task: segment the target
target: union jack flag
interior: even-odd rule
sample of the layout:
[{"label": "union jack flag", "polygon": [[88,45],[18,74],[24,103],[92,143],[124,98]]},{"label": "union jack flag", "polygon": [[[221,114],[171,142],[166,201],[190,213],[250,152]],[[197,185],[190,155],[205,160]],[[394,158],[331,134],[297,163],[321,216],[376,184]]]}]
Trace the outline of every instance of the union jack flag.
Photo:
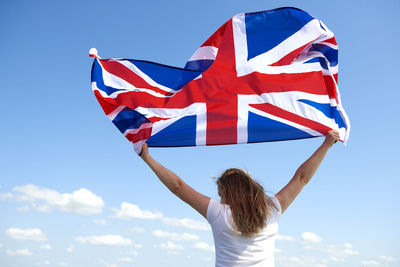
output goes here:
[{"label": "union jack flag", "polygon": [[338,129],[342,141],[346,142],[350,129],[350,123],[341,103],[338,87],[338,47],[333,34],[322,22],[301,10],[291,7],[252,13],[242,13],[235,16],[222,25],[191,57],[184,68],[177,68],[147,61],[127,59],[101,59],[97,54],[97,50],[91,49],[89,55],[95,58],[92,69],[92,88],[96,97],[107,116],[134,146],[136,152],[139,153],[144,142],[153,147],[216,145],[286,140],[315,137],[324,135],[331,129]]}]

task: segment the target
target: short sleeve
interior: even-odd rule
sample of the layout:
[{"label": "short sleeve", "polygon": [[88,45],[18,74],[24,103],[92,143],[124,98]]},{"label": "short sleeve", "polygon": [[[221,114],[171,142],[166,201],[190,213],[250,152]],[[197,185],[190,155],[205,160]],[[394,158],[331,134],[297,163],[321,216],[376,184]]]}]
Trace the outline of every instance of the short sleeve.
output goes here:
[{"label": "short sleeve", "polygon": [[218,201],[214,199],[210,199],[210,201],[207,210],[207,215],[206,213],[207,218],[206,218],[209,223],[211,224],[216,220],[220,213],[222,205]]},{"label": "short sleeve", "polygon": [[272,196],[269,198],[273,201],[277,208],[276,213],[277,217],[280,217],[282,214],[282,210],[279,199],[274,196]]}]

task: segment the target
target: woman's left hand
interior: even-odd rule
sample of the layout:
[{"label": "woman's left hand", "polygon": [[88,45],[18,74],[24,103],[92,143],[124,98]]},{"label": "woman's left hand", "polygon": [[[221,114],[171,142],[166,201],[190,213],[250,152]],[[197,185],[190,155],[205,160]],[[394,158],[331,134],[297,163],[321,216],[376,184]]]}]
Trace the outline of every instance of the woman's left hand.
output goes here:
[{"label": "woman's left hand", "polygon": [[144,161],[149,155],[148,147],[147,143],[144,143],[142,147],[141,153],[139,155]]}]

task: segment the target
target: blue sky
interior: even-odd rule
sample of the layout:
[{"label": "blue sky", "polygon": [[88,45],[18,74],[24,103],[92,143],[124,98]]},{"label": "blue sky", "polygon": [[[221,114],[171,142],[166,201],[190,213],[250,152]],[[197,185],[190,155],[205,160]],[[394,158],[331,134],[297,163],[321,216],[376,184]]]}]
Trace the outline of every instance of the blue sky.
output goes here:
[{"label": "blue sky", "polygon": [[[339,44],[339,83],[342,101],[353,126],[348,145],[335,145],[312,180],[281,219],[276,255],[276,266],[399,266],[399,189],[398,100],[399,96],[398,69],[399,20],[400,2],[396,0],[378,1],[208,1],[17,1],[5,0],[0,2],[1,104],[2,121],[0,135],[0,266],[151,266],[213,266],[214,258],[212,234],[203,218],[167,191],[134,152],[131,146],[106,117],[97,102],[90,88],[90,71],[92,59],[86,56],[91,47],[96,47],[101,57],[122,57],[147,60],[182,67],[194,51],[224,22],[237,13],[264,10],[284,6],[298,7],[321,19],[334,33]],[[217,198],[217,192],[213,178],[229,167],[245,168],[273,194],[288,182],[297,168],[322,142],[321,138],[307,140],[212,147],[151,149],[152,155],[183,178],[192,186],[204,194]]]}]

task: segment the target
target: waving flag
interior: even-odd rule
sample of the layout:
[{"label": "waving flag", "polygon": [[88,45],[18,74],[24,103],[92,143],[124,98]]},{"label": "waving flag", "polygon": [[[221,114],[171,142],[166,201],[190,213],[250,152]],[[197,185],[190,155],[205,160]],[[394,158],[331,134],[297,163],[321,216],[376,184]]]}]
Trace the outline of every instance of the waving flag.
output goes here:
[{"label": "waving flag", "polygon": [[337,84],[338,74],[338,47],[333,34],[322,22],[303,11],[295,8],[280,8],[274,10],[251,13],[242,13],[235,16],[222,25],[193,55],[183,69],[140,60],[122,59],[101,59],[97,54],[97,50],[91,49],[90,56],[95,57],[92,69],[92,88],[99,102],[107,116],[134,146],[136,152],[140,153],[143,142],[155,147],[215,145],[272,141],[307,138],[325,135],[330,129],[337,129],[344,143],[349,138],[350,124],[342,105]]}]

